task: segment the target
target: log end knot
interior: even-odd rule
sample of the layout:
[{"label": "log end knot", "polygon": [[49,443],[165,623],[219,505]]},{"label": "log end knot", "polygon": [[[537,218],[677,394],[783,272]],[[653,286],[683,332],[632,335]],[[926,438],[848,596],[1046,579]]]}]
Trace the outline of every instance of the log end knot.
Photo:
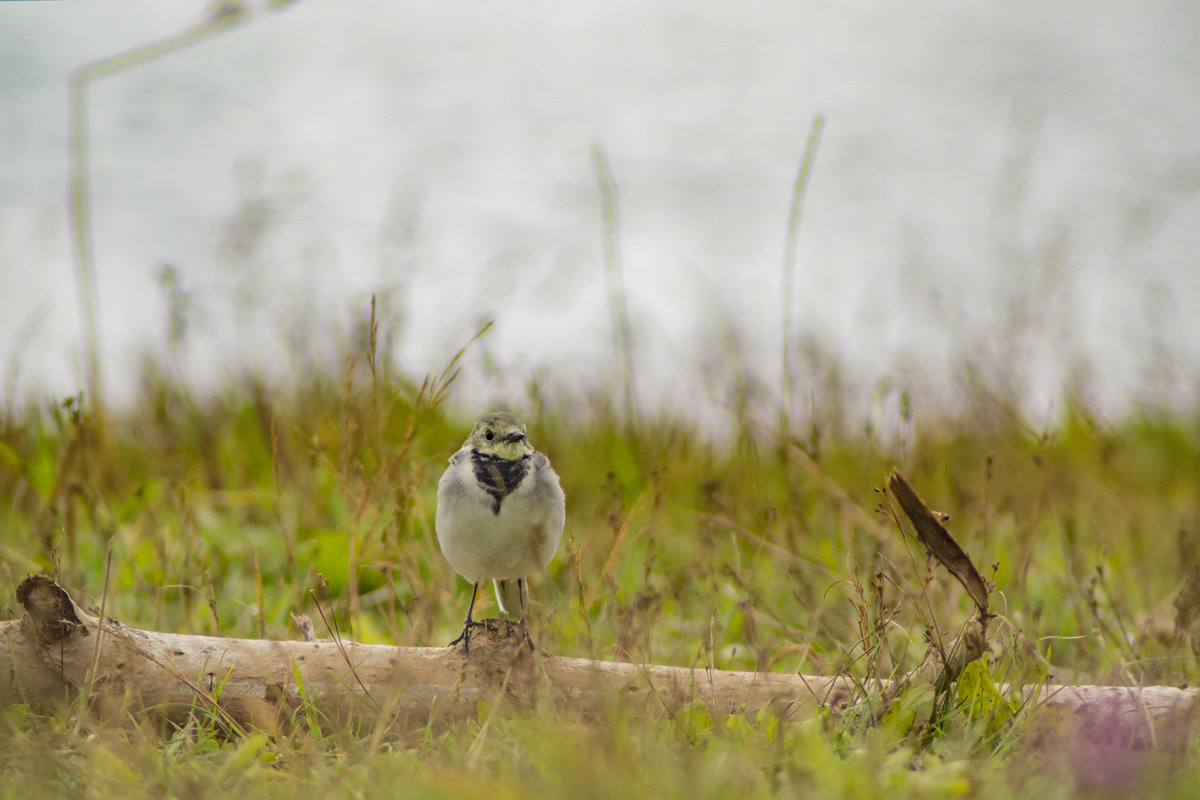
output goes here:
[{"label": "log end knot", "polygon": [[74,603],[66,591],[47,575],[31,575],[22,580],[16,591],[18,602],[27,610],[27,618],[42,641],[51,643],[60,641],[71,635],[88,635],[88,631],[79,618]]}]

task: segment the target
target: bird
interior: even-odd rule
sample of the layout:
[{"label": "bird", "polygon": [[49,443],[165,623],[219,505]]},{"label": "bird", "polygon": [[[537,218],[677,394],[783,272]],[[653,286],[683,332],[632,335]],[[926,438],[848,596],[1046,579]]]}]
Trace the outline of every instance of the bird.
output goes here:
[{"label": "bird", "polygon": [[[552,559],[560,542],[565,522],[565,497],[559,477],[547,457],[530,444],[523,419],[502,410],[479,418],[462,447],[452,455],[438,485],[435,525],[440,549],[452,568],[474,586],[462,633],[447,646],[461,643],[469,655],[469,629],[480,624],[472,616],[480,582],[492,578],[501,613],[519,617],[519,625],[525,627],[528,576],[544,569]],[[526,630],[525,640],[533,646]]]}]

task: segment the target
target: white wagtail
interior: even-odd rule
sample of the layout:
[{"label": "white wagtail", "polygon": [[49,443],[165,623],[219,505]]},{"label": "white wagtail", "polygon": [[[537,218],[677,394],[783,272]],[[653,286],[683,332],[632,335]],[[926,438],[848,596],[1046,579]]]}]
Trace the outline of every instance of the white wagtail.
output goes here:
[{"label": "white wagtail", "polygon": [[436,531],[441,551],[453,569],[474,585],[462,633],[450,645],[462,642],[469,652],[468,630],[478,623],[471,618],[480,582],[491,577],[502,614],[519,615],[522,626],[525,622],[527,587],[526,576],[545,568],[554,555],[561,538],[565,520],[565,499],[559,479],[546,456],[535,450],[527,438],[524,421],[510,413],[496,412],[480,419],[461,448],[453,456],[438,485]]}]

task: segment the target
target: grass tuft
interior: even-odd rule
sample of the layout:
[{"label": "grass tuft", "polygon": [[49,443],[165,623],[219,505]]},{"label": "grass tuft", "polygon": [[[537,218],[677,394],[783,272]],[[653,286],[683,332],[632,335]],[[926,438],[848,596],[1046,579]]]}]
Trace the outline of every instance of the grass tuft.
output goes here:
[{"label": "grass tuft", "polygon": [[[643,415],[632,443],[623,416],[599,398],[586,399],[584,414],[543,396],[544,414],[531,420],[531,437],[554,461],[569,500],[568,528],[558,558],[533,581],[538,644],[556,654],[727,669],[846,674],[861,688],[851,705],[795,718],[774,712],[715,718],[701,706],[659,718],[632,717],[618,702],[600,718],[581,720],[564,709],[481,707],[477,720],[455,725],[352,727],[303,702],[291,719],[240,731],[199,703],[188,723],[174,728],[119,708],[5,709],[0,716],[0,796],[290,796],[317,791],[343,796],[490,797],[541,795],[703,797],[1057,795],[1142,793],[1186,797],[1200,790],[1195,736],[1148,751],[1112,753],[1098,770],[1094,753],[1041,750],[1055,723],[996,687],[1041,680],[1193,685],[1198,681],[1195,570],[1200,544],[1200,424],[1177,412],[1146,412],[1109,424],[1079,412],[1035,431],[1018,418],[975,427],[969,417],[911,415],[905,436],[886,443],[866,428],[821,423],[819,453],[806,442],[785,441],[749,415],[736,417],[737,435],[718,441],[683,421]],[[292,612],[307,614],[349,640],[439,647],[456,634],[467,590],[439,555],[433,528],[436,478],[470,422],[448,414],[446,403],[469,343],[437,374],[416,378],[396,374],[378,354],[375,316],[336,379],[319,372],[285,387],[246,375],[204,398],[152,371],[135,403],[99,421],[79,399],[15,411],[0,432],[0,580],[3,618],[17,617],[12,588],[33,569],[57,574],[84,606],[141,627],[238,637],[293,637]],[[917,684],[893,698],[882,698],[873,681],[907,673],[920,663],[932,641],[956,636],[973,608],[958,584],[902,535],[879,490],[897,462],[993,584],[993,646],[951,692]]]}]

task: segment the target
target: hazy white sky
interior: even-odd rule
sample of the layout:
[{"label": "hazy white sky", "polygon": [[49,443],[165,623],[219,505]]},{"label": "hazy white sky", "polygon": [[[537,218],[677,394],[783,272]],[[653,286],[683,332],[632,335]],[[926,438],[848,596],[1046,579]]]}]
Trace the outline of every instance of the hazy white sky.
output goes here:
[{"label": "hazy white sky", "polygon": [[[92,195],[105,371],[114,396],[127,392],[142,353],[165,354],[166,307],[157,280],[164,262],[176,267],[193,309],[184,365],[198,382],[285,359],[288,337],[308,337],[312,350],[331,346],[323,332],[363,316],[371,292],[388,292],[398,316],[398,358],[415,373],[438,369],[487,317],[498,322],[485,350],[522,378],[540,364],[567,384],[603,373],[613,365],[591,147],[603,144],[621,189],[623,254],[643,387],[666,402],[696,404],[695,375],[731,326],[743,339],[749,366],[773,381],[778,368],[782,252],[791,185],[812,117],[824,113],[827,124],[805,209],[794,300],[797,330],[820,337],[866,380],[902,379],[904,355],[915,351],[949,385],[947,355],[966,338],[1027,363],[1037,379],[1031,406],[1050,404],[1066,357],[1081,352],[1094,360],[1098,388],[1116,408],[1136,397],[1158,346],[1176,368],[1165,390],[1195,399],[1200,358],[1200,103],[1200,8],[1191,2],[1006,4],[983,8],[933,2],[812,4],[765,0],[731,9],[725,3],[486,4],[306,0],[189,49],[95,83],[89,93]],[[66,395],[79,387],[79,323],[66,221],[66,87],[72,68],[180,30],[197,19],[201,4],[115,1],[0,4],[0,81],[6,124],[0,127],[0,357],[18,366],[17,391]],[[257,249],[232,265],[227,244],[234,219],[263,221]],[[1034,332],[1009,354],[1012,309],[1030,311]]]}]

